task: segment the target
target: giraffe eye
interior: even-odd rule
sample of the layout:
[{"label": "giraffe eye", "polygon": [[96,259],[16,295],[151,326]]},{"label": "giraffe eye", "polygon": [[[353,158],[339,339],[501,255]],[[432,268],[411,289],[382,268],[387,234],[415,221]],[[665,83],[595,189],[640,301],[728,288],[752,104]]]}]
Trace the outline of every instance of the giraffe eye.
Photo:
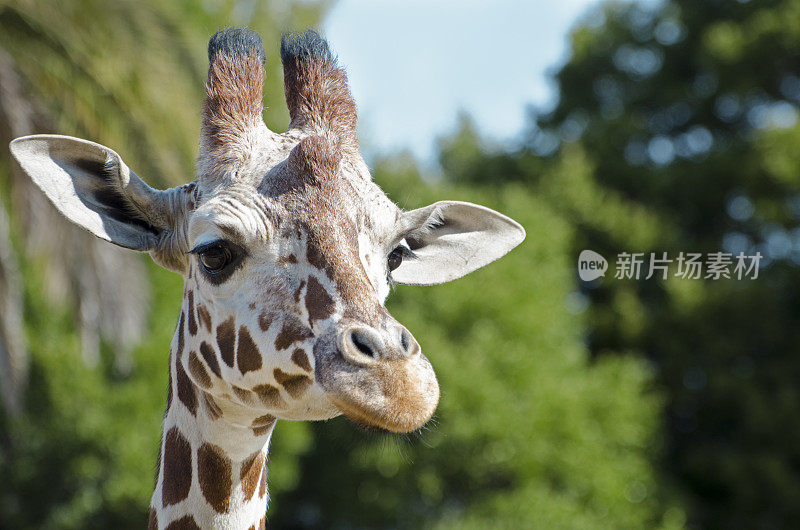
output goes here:
[{"label": "giraffe eye", "polygon": [[206,277],[211,283],[218,284],[226,280],[243,260],[244,254],[236,245],[223,240],[219,240],[208,244],[200,246],[190,252],[197,255],[200,268]]},{"label": "giraffe eye", "polygon": [[390,252],[387,258],[388,269],[391,271],[397,269],[401,264],[403,260],[404,255],[404,251],[403,247],[398,246]]},{"label": "giraffe eye", "polygon": [[229,248],[221,244],[216,244],[201,250],[198,254],[199,260],[201,265],[206,272],[213,275],[221,272],[231,262],[232,256]]}]

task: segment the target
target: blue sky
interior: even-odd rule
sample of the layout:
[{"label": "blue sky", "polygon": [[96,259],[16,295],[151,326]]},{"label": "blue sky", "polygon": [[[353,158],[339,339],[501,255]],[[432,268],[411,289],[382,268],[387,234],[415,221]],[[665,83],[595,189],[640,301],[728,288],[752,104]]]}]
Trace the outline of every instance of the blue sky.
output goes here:
[{"label": "blue sky", "polygon": [[523,127],[526,107],[531,104],[541,108],[554,103],[555,89],[546,74],[568,58],[568,31],[598,0],[506,0],[490,1],[468,0],[417,0],[397,1],[375,0],[339,0],[326,19],[323,30],[347,71],[359,109],[361,143],[366,154],[409,148],[421,161],[429,163],[433,160],[435,138],[453,130],[459,110],[467,110],[487,137],[498,142],[514,139]]}]

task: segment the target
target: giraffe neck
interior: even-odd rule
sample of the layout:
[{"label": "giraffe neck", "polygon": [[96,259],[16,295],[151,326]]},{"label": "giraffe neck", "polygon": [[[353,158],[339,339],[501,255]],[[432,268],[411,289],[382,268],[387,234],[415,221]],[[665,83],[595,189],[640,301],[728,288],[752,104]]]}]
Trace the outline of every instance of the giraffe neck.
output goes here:
[{"label": "giraffe neck", "polygon": [[170,380],[167,408],[163,425],[156,483],[150,506],[149,528],[189,529],[200,528],[251,529],[264,528],[267,503],[267,452],[275,421],[273,417],[266,417],[261,425],[249,421],[244,424],[226,418],[236,418],[236,411],[223,410],[211,396],[195,386],[184,374],[179,363],[182,348],[174,349],[178,355],[170,355]]}]

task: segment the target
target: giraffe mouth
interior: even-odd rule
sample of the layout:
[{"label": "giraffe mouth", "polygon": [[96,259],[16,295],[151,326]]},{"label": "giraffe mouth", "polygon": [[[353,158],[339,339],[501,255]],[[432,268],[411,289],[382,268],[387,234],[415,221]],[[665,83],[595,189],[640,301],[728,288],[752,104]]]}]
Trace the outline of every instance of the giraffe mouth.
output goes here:
[{"label": "giraffe mouth", "polygon": [[424,417],[425,419],[411,423],[400,422],[394,421],[390,418],[385,418],[379,415],[377,421],[374,411],[370,411],[356,410],[345,405],[341,405],[334,401],[341,411],[343,415],[360,428],[366,431],[387,434],[401,434],[413,432],[422,428],[432,417],[432,413]]},{"label": "giraffe mouth", "polygon": [[438,403],[439,389],[434,379],[434,384],[410,393],[407,388],[391,396],[385,393],[387,389],[395,390],[390,382],[380,390],[375,389],[366,396],[360,388],[355,388],[348,384],[342,388],[327,392],[329,398],[346,417],[361,427],[397,433],[405,433],[417,430],[430,420]]},{"label": "giraffe mouth", "polygon": [[317,378],[331,402],[351,421],[365,428],[400,433],[412,432],[422,427],[432,416],[439,401],[439,387],[431,364],[423,354],[412,359],[387,361],[363,366],[354,366],[343,361],[340,355],[329,354],[324,356],[316,366]]}]

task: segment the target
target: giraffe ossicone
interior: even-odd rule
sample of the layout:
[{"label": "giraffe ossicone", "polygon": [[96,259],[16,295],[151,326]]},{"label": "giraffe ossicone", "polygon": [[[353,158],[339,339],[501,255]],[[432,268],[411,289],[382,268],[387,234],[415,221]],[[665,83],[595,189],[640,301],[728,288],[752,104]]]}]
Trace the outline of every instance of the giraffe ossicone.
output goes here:
[{"label": "giraffe ossicone", "polygon": [[149,524],[151,528],[264,528],[267,498],[266,453],[276,420],[323,420],[342,414],[361,425],[393,432],[411,432],[428,422],[438,402],[439,388],[432,366],[411,334],[383,306],[391,284],[433,285],[456,279],[503,256],[522,241],[526,233],[518,223],[490,209],[465,202],[445,201],[411,211],[400,210],[374,183],[357,147],[355,106],[344,74],[324,41],[316,32],[284,36],[280,47],[291,126],[281,135],[268,130],[261,118],[265,56],[260,37],[248,29],[226,29],[214,35],[209,44],[209,68],[196,181],[164,191],[148,187],[113,150],[89,141],[58,135],[34,135],[13,140],[10,150],[22,167],[65,217],[98,237],[127,248],[149,252],[157,263],[184,276],[184,298],[169,356],[169,388]]}]

